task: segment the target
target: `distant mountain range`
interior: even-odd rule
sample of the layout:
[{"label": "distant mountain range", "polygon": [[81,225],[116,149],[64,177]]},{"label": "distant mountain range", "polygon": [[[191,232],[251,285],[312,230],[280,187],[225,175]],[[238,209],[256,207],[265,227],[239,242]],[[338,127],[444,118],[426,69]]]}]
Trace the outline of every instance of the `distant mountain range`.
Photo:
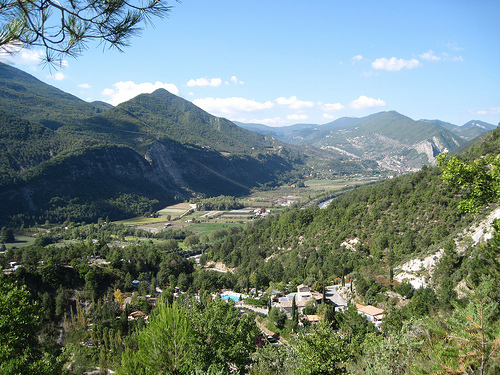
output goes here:
[{"label": "distant mountain range", "polygon": [[415,121],[396,112],[384,112],[361,118],[343,118],[324,125],[299,124],[281,128],[273,128],[262,125],[234,123],[226,119],[213,116],[185,100],[162,89],[138,96],[115,107],[102,102],[89,103],[44,83],[11,66],[0,63],[0,203],[0,224],[12,220],[33,222],[74,220],[93,221],[100,217],[120,218],[154,211],[168,203],[188,199],[193,196],[242,195],[255,188],[272,186],[310,176],[340,175],[403,172],[419,169],[422,165],[432,164],[437,153],[457,149],[477,135],[495,128],[491,125],[475,121],[460,127],[434,120]]},{"label": "distant mountain range", "polygon": [[260,124],[251,124],[236,122],[239,126],[264,134],[268,134],[285,142],[296,145],[311,145],[321,149],[328,150],[332,153],[346,156],[354,160],[369,160],[376,161],[380,168],[403,173],[420,169],[423,165],[435,163],[435,157],[442,152],[451,152],[484,133],[493,130],[496,126],[479,121],[471,121],[462,126],[458,126],[437,120],[422,120],[416,121],[394,111],[376,113],[362,118],[344,117],[323,125],[307,124],[300,124],[284,127],[270,127]]}]

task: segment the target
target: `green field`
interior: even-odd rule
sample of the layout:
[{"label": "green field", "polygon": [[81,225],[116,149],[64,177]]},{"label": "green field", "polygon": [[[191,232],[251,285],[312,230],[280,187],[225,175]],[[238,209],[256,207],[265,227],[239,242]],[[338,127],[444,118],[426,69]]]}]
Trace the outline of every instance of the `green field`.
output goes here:
[{"label": "green field", "polygon": [[113,222],[116,224],[123,224],[127,226],[134,226],[151,224],[164,222],[166,221],[165,217],[159,217],[155,218],[149,217],[143,217],[139,216],[134,218]]},{"label": "green field", "polygon": [[354,182],[345,180],[309,180],[305,182],[305,185],[309,188],[313,190],[338,190],[342,188],[347,186],[354,185]]},{"label": "green field", "polygon": [[6,243],[5,245],[7,249],[16,248],[22,248],[33,245],[35,243],[36,237],[24,236],[20,235],[16,235],[15,238],[15,242],[13,243]]},{"label": "green field", "polygon": [[209,223],[197,223],[190,226],[189,226],[188,230],[189,230],[196,233],[197,234],[208,234],[212,232],[222,230],[230,227],[241,226],[243,225],[241,224],[231,223],[215,222],[211,222]]},{"label": "green field", "polygon": [[[185,229],[200,235],[205,234],[231,227],[244,225],[248,220],[249,213],[241,214],[218,211],[188,211],[193,207],[188,203],[181,203],[165,208],[159,211],[160,216],[156,218],[148,217],[138,217],[116,222],[131,227],[135,227],[156,232],[163,230],[165,223],[170,222],[170,229]],[[271,209],[274,213],[286,208],[278,203],[278,198],[286,198],[297,202],[306,201],[326,193],[360,185],[371,182],[372,179],[347,179],[324,180],[307,180],[304,187],[299,188],[286,185],[266,191],[256,191],[251,196],[243,197],[239,199],[246,208],[262,208]],[[171,220],[167,221],[168,214]]]}]

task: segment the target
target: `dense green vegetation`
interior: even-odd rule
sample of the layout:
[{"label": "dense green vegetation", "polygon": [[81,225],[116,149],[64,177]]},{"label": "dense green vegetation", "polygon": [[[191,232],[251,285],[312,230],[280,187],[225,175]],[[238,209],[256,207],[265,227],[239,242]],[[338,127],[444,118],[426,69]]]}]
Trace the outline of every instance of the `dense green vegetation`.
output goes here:
[{"label": "dense green vegetation", "polygon": [[201,211],[225,211],[237,209],[240,209],[244,207],[242,203],[237,201],[235,197],[227,196],[219,196],[217,197],[191,201],[196,204],[196,210]]},{"label": "dense green vegetation", "polygon": [[111,107],[111,106],[104,103],[88,103],[76,97],[44,83],[30,75],[9,65],[0,62],[0,110],[8,112],[15,115],[20,115],[23,119],[40,123],[49,128],[54,130],[62,126],[99,113]]},{"label": "dense green vegetation", "polygon": [[[230,266],[238,267],[238,272],[245,277],[255,274],[261,287],[270,281],[283,282],[294,280],[322,280],[346,275],[363,265],[371,265],[383,273],[386,265],[395,266],[404,260],[428,253],[444,243],[449,235],[454,235],[471,222],[471,217],[461,214],[457,209],[458,200],[452,192],[441,180],[439,170],[435,168],[425,168],[419,172],[407,175],[382,183],[358,188],[335,199],[327,209],[322,210],[313,205],[305,209],[294,207],[280,215],[276,215],[270,219],[253,222],[241,233],[216,244],[204,254],[208,257],[222,261]],[[358,241],[351,251],[344,243],[354,239]],[[262,271],[269,269],[265,277],[261,278]],[[272,255],[273,259],[264,261]]]},{"label": "dense green vegetation", "polygon": [[116,142],[125,141],[135,146],[138,135],[144,137],[140,142],[147,142],[146,138],[155,139],[166,137],[177,141],[183,144],[191,144],[226,152],[246,153],[252,150],[265,151],[267,147],[284,146],[281,142],[274,141],[257,133],[251,132],[236,126],[231,122],[222,118],[217,118],[205,112],[191,103],[164,90],[160,89],[151,94],[140,95],[98,116],[87,119],[81,126],[83,131],[87,128],[91,131]]},{"label": "dense green vegetation", "polygon": [[11,225],[30,225],[41,222],[81,221],[96,221],[99,217],[124,218],[147,213],[179,200],[183,201],[196,197],[211,197],[221,195],[244,195],[254,188],[271,187],[300,178],[307,169],[304,165],[304,155],[292,147],[276,140],[238,127],[226,119],[214,117],[198,108],[191,103],[164,90],[139,96],[114,108],[109,108],[101,103],[89,104],[39,81],[15,68],[0,64],[0,96],[2,100],[0,108],[0,198],[4,204],[0,214],[0,223]]}]

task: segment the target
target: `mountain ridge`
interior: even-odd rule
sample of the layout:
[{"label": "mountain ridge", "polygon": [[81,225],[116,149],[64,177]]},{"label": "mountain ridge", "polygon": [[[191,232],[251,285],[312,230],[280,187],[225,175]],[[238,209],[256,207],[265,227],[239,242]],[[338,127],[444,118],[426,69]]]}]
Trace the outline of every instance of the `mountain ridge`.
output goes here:
[{"label": "mountain ridge", "polygon": [[38,122],[54,130],[65,124],[94,115],[105,110],[106,106],[101,103],[92,104],[84,101],[73,95],[56,88],[41,81],[25,72],[6,64],[0,62],[0,109],[13,114],[22,113],[22,119]]},{"label": "mountain ridge", "polygon": [[[0,66],[0,83],[9,81],[10,85],[0,85],[0,98],[11,98],[0,105],[0,150],[4,151],[0,159],[0,195],[5,203],[0,219],[4,223],[14,218],[19,221],[63,221],[68,217],[78,220],[95,220],[99,217],[107,216],[117,219],[159,209],[168,203],[188,199],[193,196],[240,195],[257,186],[278,184],[296,174],[294,165],[303,163],[303,155],[281,141],[236,126],[228,120],[211,115],[191,103],[164,90],[141,95],[115,107],[111,107],[103,103],[86,103],[9,66]],[[19,97],[14,106],[8,105]]]},{"label": "mountain ridge", "polygon": [[[382,169],[387,169],[402,173],[419,170],[423,165],[434,165],[437,154],[444,152],[450,152],[482,134],[494,129],[493,125],[487,124],[482,127],[465,125],[460,127],[437,120],[414,120],[395,111],[384,111],[360,118],[350,117],[343,117],[331,122],[321,125],[305,125],[275,128],[267,128],[262,125],[257,126],[248,125],[262,133],[270,131],[279,139],[293,144],[304,145],[310,145],[355,159],[376,161]],[[241,122],[240,126],[247,126]]]}]

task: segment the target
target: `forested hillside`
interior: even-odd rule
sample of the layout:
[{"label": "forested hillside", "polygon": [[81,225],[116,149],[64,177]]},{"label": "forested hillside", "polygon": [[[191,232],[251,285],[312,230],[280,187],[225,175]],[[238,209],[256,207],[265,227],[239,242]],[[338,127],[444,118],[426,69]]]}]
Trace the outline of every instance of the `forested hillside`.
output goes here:
[{"label": "forested hillside", "polygon": [[284,147],[283,143],[276,140],[241,128],[226,119],[213,116],[202,110],[191,103],[160,88],[151,94],[142,94],[98,116],[89,118],[83,122],[78,130],[92,132],[96,136],[100,136],[114,142],[126,142],[126,144],[139,150],[152,141],[164,138],[177,141],[182,144],[189,144],[212,149],[216,151],[237,153],[264,152],[267,148]]},{"label": "forested hillside", "polygon": [[55,88],[42,82],[30,75],[9,65],[0,62],[0,109],[21,117],[26,120],[40,123],[54,130],[62,126],[96,114],[111,107],[102,103],[88,103],[72,95]]},{"label": "forested hillside", "polygon": [[[325,210],[313,205],[305,209],[297,207],[271,219],[254,222],[241,234],[228,238],[205,253],[207,257],[223,261],[229,266],[238,267],[238,272],[248,276],[255,272],[262,276],[261,283],[288,281],[294,279],[320,280],[326,277],[340,277],[348,274],[363,264],[375,265],[380,272],[388,274],[388,266],[395,266],[403,261],[427,254],[438,249],[450,236],[454,236],[471,222],[472,218],[457,211],[458,197],[442,182],[438,168],[423,168],[422,171],[407,175],[382,183],[358,188],[337,198]],[[350,241],[354,244],[352,248],[347,245]]]},{"label": "forested hillside", "polygon": [[[325,210],[313,205],[305,209],[297,206],[291,208],[285,213],[249,224],[245,231],[213,246],[205,255],[209,259],[220,260],[232,267],[238,267],[238,272],[245,277],[257,273],[262,284],[300,279],[320,280],[326,277],[340,277],[358,269],[361,264],[372,266],[385,275],[389,275],[389,268],[395,268],[404,261],[434,253],[450,240],[459,241],[465,228],[469,228],[475,217],[458,209],[462,194],[444,182],[439,167],[425,167],[420,171],[373,185],[360,187],[337,198]],[[483,141],[479,141],[460,157],[464,160],[471,160],[496,153],[500,148],[499,141],[500,131],[496,130]]]},{"label": "forested hillside", "polygon": [[17,226],[37,222],[62,222],[66,220],[93,221],[105,217],[115,219],[151,213],[172,202],[189,199],[194,196],[241,195],[261,186],[271,186],[299,178],[307,168],[304,163],[306,157],[300,151],[270,137],[243,129],[225,119],[212,116],[191,103],[164,90],[141,95],[114,108],[103,103],[87,103],[41,82],[29,75],[3,63],[0,67],[1,95],[0,130],[0,196],[4,204],[0,216],[0,222]]},{"label": "forested hillside", "polygon": [[64,140],[55,132],[37,123],[30,122],[2,111],[0,114],[0,133],[2,150],[0,154],[0,185],[11,180],[15,176],[18,171],[28,169],[37,165],[47,160],[65,148]]}]

